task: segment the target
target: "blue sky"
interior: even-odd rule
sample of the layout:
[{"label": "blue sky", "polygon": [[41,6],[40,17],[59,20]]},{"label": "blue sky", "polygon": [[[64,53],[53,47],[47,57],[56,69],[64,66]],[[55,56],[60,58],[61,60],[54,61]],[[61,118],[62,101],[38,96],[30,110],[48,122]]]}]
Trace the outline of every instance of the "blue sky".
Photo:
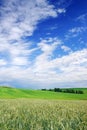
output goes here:
[{"label": "blue sky", "polygon": [[87,1],[79,0],[55,0],[57,1],[51,0],[0,0],[0,85],[7,85],[15,87],[24,88],[29,88],[36,89],[40,88],[69,87],[87,87]]}]

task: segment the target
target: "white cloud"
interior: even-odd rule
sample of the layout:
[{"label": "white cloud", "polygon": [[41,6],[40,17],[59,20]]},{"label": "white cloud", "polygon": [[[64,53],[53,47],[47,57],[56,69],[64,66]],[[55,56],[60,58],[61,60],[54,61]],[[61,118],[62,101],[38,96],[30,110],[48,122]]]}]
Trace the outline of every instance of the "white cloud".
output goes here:
[{"label": "white cloud", "polygon": [[[39,56],[37,56],[36,60],[32,65],[27,68],[22,68],[13,66],[11,67],[6,68],[4,67],[0,68],[0,81],[5,81],[6,78],[6,82],[10,82],[14,80],[16,80],[23,83],[27,84],[28,87],[31,84],[35,86],[35,83],[38,86],[42,86],[49,87],[49,84],[51,88],[53,84],[57,85],[66,84],[74,83],[74,82],[78,84],[79,83],[81,82],[84,83],[86,82],[87,72],[87,49],[83,49],[82,51],[77,51],[63,57],[50,60],[50,61],[42,59],[42,63],[38,61]],[[38,62],[38,66],[36,63]],[[86,87],[85,85],[84,87]]]},{"label": "white cloud", "polygon": [[9,44],[10,40],[20,40],[22,36],[23,37],[25,36],[29,36],[33,35],[34,30],[37,28],[38,23],[42,20],[46,19],[50,17],[52,17],[54,18],[58,16],[58,14],[65,13],[65,9],[58,9],[57,11],[54,5],[50,5],[48,1],[44,0],[11,0],[9,1],[4,1],[4,6],[1,6],[0,11],[1,15],[0,22],[0,28],[1,26],[0,31],[1,38],[3,41],[1,42],[5,42],[5,39]]},{"label": "white cloud", "polygon": [[7,64],[7,63],[4,59],[0,59],[0,66],[8,65]]},{"label": "white cloud", "polygon": [[[30,50],[31,42],[29,42],[29,39],[27,43],[26,44],[26,40],[23,40],[24,37],[33,35],[33,33],[37,27],[38,23],[42,20],[46,19],[50,17],[54,17],[53,18],[57,17],[59,13],[57,11],[54,5],[50,5],[48,1],[44,0],[12,0],[8,1],[3,1],[4,3],[5,4],[1,6],[0,11],[1,15],[0,20],[0,52],[3,53],[7,52],[6,53],[5,55],[8,54],[9,59],[8,63],[11,64],[17,65],[22,64],[27,64],[29,60],[29,56],[39,48],[35,48],[31,49]],[[19,60],[18,64],[16,61],[18,61]],[[2,57],[3,59],[3,56]]]},{"label": "white cloud", "polygon": [[[60,57],[62,58],[57,58],[49,61],[47,60],[42,59],[42,62],[39,62],[37,61],[39,57],[39,55],[33,65],[27,68],[22,68],[13,66],[11,67],[6,68],[4,67],[0,68],[0,81],[4,81],[2,80],[6,79],[6,81],[11,82],[12,80],[16,80],[24,83],[28,85],[29,87],[29,84],[34,84],[35,87],[37,83],[37,87],[38,86],[42,85],[41,86],[45,85],[45,87],[48,86],[52,87],[53,83],[55,85],[63,83],[68,84],[75,82],[76,84],[77,85],[82,82],[86,82],[87,72],[87,49],[85,49],[81,51],[77,51],[70,54],[66,56]],[[38,62],[39,63],[37,65],[36,62]],[[86,87],[85,85],[84,87]]]},{"label": "white cloud", "polygon": [[63,8],[60,8],[56,11],[61,14],[61,13],[65,13],[67,11]]},{"label": "white cloud", "polygon": [[[30,45],[29,45],[26,43],[17,43],[13,44],[7,43],[3,43],[5,44],[0,44],[0,53],[4,54],[2,55],[2,59],[4,59],[5,57],[7,64],[14,65],[26,65],[30,64],[30,59],[29,58],[32,53],[38,50],[38,48],[34,48],[30,49]],[[2,64],[0,61],[0,66]]]},{"label": "white cloud", "polygon": [[27,58],[25,57],[15,57],[14,59],[13,57],[12,64],[15,65],[28,65],[29,62]]},{"label": "white cloud", "polygon": [[65,36],[66,39],[72,38],[76,37],[87,30],[87,27],[75,27],[69,30],[68,31],[68,32]]},{"label": "white cloud", "polygon": [[43,0],[39,1],[37,0],[33,1],[31,0],[27,1],[29,0],[24,1],[26,0],[19,1],[21,0],[15,1],[17,0],[10,0],[9,2],[5,1],[5,5],[2,7],[1,8],[1,16],[4,16],[2,17],[1,18],[1,28],[0,32],[5,36],[7,36],[7,39],[11,40],[13,39],[17,39],[17,40],[21,38],[23,36],[31,36],[33,32],[36,28],[37,25],[40,20],[45,19],[49,17],[57,17],[57,12],[54,6],[49,4],[48,3],[47,1]]},{"label": "white cloud", "polygon": [[70,51],[72,51],[70,50],[72,49],[67,46],[63,45],[62,47],[61,45],[61,50],[62,48],[65,52]]},{"label": "white cloud", "polygon": [[41,49],[42,53],[38,56],[36,57],[34,66],[35,70],[34,71],[36,72],[40,70],[41,71],[45,71],[46,72],[48,68],[47,66],[49,61],[51,60],[54,52],[56,48],[60,46],[62,43],[62,41],[56,38],[47,38],[49,39],[44,39],[43,41],[43,38],[39,44],[38,42],[38,47]]},{"label": "white cloud", "polygon": [[70,33],[81,33],[81,32],[86,30],[87,28],[83,27],[76,27],[69,30]]},{"label": "white cloud", "polygon": [[61,41],[56,38],[49,38],[47,39],[42,40],[44,39],[42,39],[40,43],[38,45],[41,50],[45,53],[49,55],[49,54],[53,54],[52,53],[55,49],[57,46],[61,44]]},{"label": "white cloud", "polygon": [[86,56],[87,54],[87,50],[85,49],[81,51],[74,52],[66,56],[60,57],[62,58],[57,58],[48,62],[48,61],[43,60],[41,64],[41,62],[39,62],[39,67],[35,66],[34,65],[33,72],[34,70],[37,74],[37,78],[39,73],[40,76],[38,80],[41,80],[42,78],[43,84],[47,82],[51,83],[55,83],[60,84],[61,82],[64,83],[77,82],[86,81],[87,73],[87,60]]}]

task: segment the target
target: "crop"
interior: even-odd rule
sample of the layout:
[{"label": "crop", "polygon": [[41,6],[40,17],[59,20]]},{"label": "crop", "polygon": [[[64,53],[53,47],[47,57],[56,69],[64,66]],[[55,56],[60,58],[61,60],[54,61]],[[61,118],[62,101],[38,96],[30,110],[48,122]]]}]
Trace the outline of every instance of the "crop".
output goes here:
[{"label": "crop", "polygon": [[71,100],[73,101],[65,100],[42,100],[36,99],[38,100],[32,99],[33,100],[27,99],[0,99],[0,130],[87,130],[87,101],[77,101]]}]

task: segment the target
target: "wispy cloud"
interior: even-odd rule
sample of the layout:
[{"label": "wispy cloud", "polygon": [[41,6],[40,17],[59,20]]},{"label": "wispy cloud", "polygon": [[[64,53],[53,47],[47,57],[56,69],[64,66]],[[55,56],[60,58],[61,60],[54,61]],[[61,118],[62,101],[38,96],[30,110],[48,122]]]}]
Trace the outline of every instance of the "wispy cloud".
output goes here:
[{"label": "wispy cloud", "polygon": [[85,24],[87,20],[87,13],[83,14],[77,17],[76,20],[76,21],[80,21],[80,22]]},{"label": "wispy cloud", "polygon": [[78,36],[82,33],[86,31],[87,29],[87,27],[81,27],[83,26],[79,27],[75,27],[69,30],[68,31],[68,32],[65,36],[66,39],[73,38],[77,37]]},{"label": "wispy cloud", "polygon": [[70,6],[72,4],[73,0],[68,0],[70,1],[64,0],[59,0],[57,3],[60,7],[61,5],[66,8]]},{"label": "wispy cloud", "polygon": [[65,52],[70,51],[71,53],[71,48],[67,46],[63,45],[62,44],[61,49],[63,49]]}]

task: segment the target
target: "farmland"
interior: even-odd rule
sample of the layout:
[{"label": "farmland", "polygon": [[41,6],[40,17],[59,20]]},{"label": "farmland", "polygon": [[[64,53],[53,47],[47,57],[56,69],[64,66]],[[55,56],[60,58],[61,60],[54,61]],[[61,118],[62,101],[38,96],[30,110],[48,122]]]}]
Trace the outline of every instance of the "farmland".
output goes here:
[{"label": "farmland", "polygon": [[57,100],[43,100],[37,99],[39,100],[31,99],[33,100],[27,99],[0,99],[0,130],[87,130],[87,101],[81,101]]},{"label": "farmland", "polygon": [[54,92],[37,90],[32,90],[20,89],[5,87],[0,87],[0,130],[87,130],[87,90],[86,88],[82,89],[81,88],[77,90],[81,90],[85,93],[81,94],[65,93],[58,92]]}]

